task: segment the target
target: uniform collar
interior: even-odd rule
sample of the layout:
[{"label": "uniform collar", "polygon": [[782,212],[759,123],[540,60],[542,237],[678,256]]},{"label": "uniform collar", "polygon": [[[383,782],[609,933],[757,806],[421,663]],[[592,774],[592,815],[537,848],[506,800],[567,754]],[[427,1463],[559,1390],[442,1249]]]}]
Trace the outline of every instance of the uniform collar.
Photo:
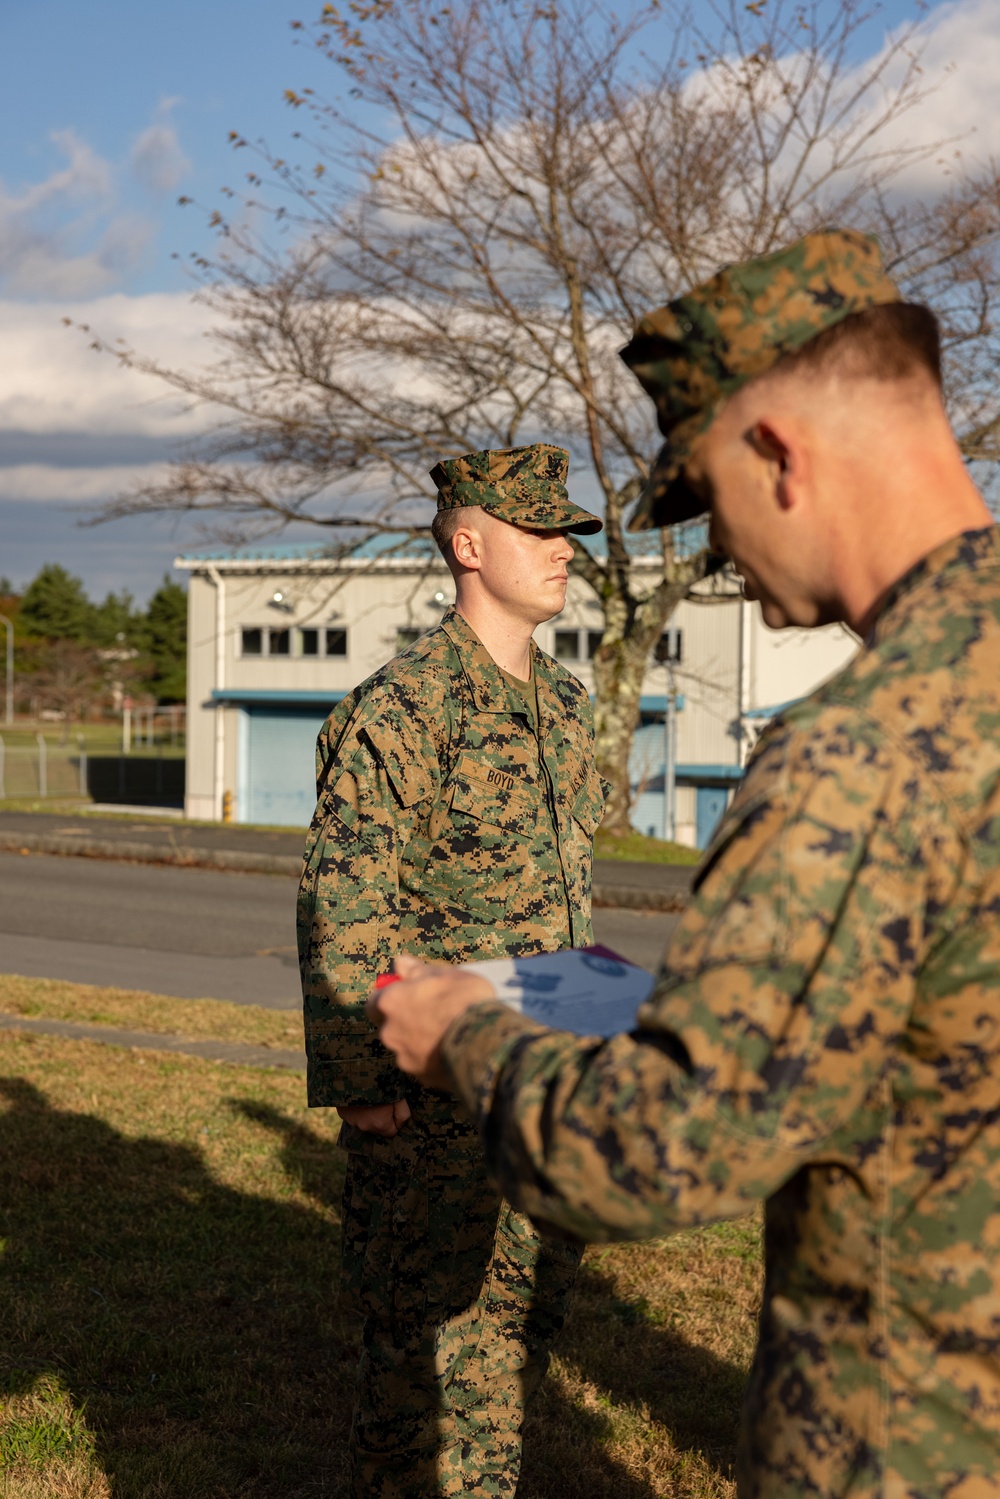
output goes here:
[{"label": "uniform collar", "polygon": [[869,646],[875,644],[893,629],[893,618],[899,611],[901,605],[914,593],[930,590],[940,594],[943,602],[947,598],[953,578],[958,574],[1000,564],[1000,528],[995,524],[983,528],[963,532],[936,547],[905,573],[887,592],[866,641]]},{"label": "uniform collar", "polygon": [[[456,646],[477,710],[489,713],[524,713],[524,704],[508,685],[495,661],[470,626],[454,607],[443,616],[441,627]],[[530,646],[533,667],[537,670],[538,658],[533,640]]]}]

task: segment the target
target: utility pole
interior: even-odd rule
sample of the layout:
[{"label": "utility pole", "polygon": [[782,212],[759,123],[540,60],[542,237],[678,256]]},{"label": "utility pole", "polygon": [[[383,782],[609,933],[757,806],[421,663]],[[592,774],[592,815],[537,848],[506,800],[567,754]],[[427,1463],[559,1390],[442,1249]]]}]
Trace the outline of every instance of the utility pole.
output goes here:
[{"label": "utility pole", "polygon": [[673,663],[669,660],[665,663],[667,675],[667,691],[665,716],[664,837],[667,841],[675,841],[676,829],[676,689]]},{"label": "utility pole", "polygon": [[0,620],[6,628],[6,665],[5,688],[5,721],[8,726],[13,725],[14,717],[13,709],[14,695],[14,630],[12,622],[4,615],[0,614]]},{"label": "utility pole", "polygon": [[676,720],[677,702],[675,666],[681,657],[681,636],[679,631],[669,631],[663,633],[654,650],[655,659],[664,665],[666,672],[666,689],[664,724],[664,799],[663,836],[666,841],[676,840]]}]

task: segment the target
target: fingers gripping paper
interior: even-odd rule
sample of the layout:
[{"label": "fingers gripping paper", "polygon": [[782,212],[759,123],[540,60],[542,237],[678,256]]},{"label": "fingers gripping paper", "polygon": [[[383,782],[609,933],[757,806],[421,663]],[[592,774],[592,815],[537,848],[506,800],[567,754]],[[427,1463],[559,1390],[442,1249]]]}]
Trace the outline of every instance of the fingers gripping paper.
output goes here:
[{"label": "fingers gripping paper", "polygon": [[462,965],[465,969],[485,977],[495,987],[497,998],[534,1022],[583,1036],[610,1036],[634,1029],[637,1010],[653,989],[654,976],[602,945],[581,949],[571,949],[523,958],[506,958]]}]

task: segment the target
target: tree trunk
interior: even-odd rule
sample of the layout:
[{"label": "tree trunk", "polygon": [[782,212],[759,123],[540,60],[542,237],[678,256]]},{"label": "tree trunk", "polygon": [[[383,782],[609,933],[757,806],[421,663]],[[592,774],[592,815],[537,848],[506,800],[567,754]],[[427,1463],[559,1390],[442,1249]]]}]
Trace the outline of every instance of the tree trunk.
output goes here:
[{"label": "tree trunk", "polygon": [[611,618],[607,622],[604,638],[594,658],[596,761],[599,772],[611,785],[603,827],[613,835],[624,836],[630,831],[629,817],[631,798],[629,760],[633,737],[639,721],[642,687],[650,652],[661,634],[665,620],[657,611],[637,629],[635,620],[627,635]]}]

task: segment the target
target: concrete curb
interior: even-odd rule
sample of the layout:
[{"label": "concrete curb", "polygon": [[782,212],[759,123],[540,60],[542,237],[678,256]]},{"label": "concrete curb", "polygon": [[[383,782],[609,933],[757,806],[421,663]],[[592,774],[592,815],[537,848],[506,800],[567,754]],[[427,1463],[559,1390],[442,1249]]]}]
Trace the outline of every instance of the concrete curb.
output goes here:
[{"label": "concrete curb", "polygon": [[0,1013],[0,1030],[12,1029],[65,1038],[94,1041],[126,1048],[186,1054],[208,1060],[261,1068],[275,1068],[304,1071],[306,1064],[304,1052],[254,1045],[207,1040],[188,1040],[176,1036],[154,1033],[125,1031],[83,1023],[19,1016]]},{"label": "concrete curb", "polygon": [[601,908],[622,909],[667,913],[683,911],[687,907],[690,890],[666,890],[653,887],[641,887],[608,883],[595,879],[592,886],[592,906]]},{"label": "concrete curb", "polygon": [[[56,834],[0,830],[0,852],[23,852],[66,857],[80,857],[228,871],[298,877],[302,867],[301,857],[294,855],[202,847],[167,845],[112,839],[67,837]],[[688,902],[694,866],[616,865],[610,861],[598,861],[593,879],[592,902],[598,907],[675,913],[684,909]],[[649,883],[637,884],[637,875]]]},{"label": "concrete curb", "polygon": [[163,864],[184,867],[211,868],[230,871],[300,876],[302,865],[301,856],[259,853],[251,851],[171,846],[121,840],[68,838],[55,835],[0,831],[0,851],[17,853],[22,851],[68,857],[83,857],[131,862]]}]

